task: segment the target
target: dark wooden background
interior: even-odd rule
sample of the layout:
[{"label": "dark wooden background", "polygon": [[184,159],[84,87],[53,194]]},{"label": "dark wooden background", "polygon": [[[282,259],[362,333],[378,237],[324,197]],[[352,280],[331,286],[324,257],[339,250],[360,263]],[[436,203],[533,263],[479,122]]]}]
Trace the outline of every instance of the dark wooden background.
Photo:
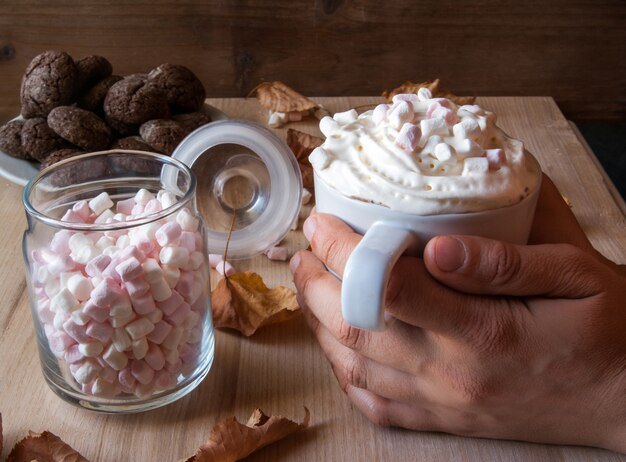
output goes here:
[{"label": "dark wooden background", "polygon": [[144,72],[164,62],[184,64],[194,70],[205,84],[209,96],[245,96],[259,81],[280,79],[308,96],[375,95],[408,79],[416,82],[439,77],[447,88],[459,94],[494,95],[552,95],[566,115],[574,120],[626,121],[626,0],[510,0],[490,1],[430,0],[426,1],[272,0],[204,0],[131,2],[124,0],[0,0],[0,123],[18,113],[20,78],[29,61],[38,53],[49,48],[65,50],[76,58],[99,53],[110,59],[117,74]]}]

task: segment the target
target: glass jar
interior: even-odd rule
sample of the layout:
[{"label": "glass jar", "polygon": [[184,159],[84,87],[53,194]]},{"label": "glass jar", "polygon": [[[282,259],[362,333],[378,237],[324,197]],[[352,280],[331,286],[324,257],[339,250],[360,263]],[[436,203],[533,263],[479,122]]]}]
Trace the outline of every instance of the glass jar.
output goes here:
[{"label": "glass jar", "polygon": [[62,161],[43,171],[28,183],[23,194],[28,226],[23,238],[23,253],[34,324],[44,377],[53,391],[67,401],[86,408],[108,412],[136,412],[160,407],[185,395],[195,388],[208,373],[214,357],[214,332],[211,313],[209,273],[205,224],[196,207],[196,178],[189,168],[177,160],[161,155],[131,151],[109,151],[78,156]]}]

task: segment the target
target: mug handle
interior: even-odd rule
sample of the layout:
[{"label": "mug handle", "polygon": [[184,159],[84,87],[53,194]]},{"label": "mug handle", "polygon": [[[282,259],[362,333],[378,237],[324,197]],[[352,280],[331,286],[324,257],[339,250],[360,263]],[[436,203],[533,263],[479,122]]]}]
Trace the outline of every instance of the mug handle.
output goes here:
[{"label": "mug handle", "polygon": [[392,268],[403,253],[410,248],[417,247],[418,239],[415,233],[403,226],[387,222],[375,222],[367,231],[363,238],[353,251],[347,261],[343,276],[341,295],[342,314],[345,321],[352,326],[368,330],[384,330],[385,326],[384,317],[384,305],[386,290]]}]

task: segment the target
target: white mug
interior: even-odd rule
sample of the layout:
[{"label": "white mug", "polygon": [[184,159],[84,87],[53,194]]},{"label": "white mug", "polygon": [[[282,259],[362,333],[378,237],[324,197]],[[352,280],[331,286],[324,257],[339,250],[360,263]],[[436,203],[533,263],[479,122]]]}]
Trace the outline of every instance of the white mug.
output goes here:
[{"label": "white mug", "polygon": [[[401,255],[421,256],[426,243],[437,235],[454,234],[475,235],[518,244],[527,243],[532,224],[540,187],[540,179],[534,191],[521,201],[511,206],[477,212],[421,216],[392,210],[387,207],[346,197],[314,175],[316,211],[335,215],[364,236],[350,256],[344,270],[341,296],[342,314],[346,322],[358,328],[370,330],[383,330],[385,325],[384,318],[384,304],[386,288],[392,268]],[[526,154],[541,176],[540,166],[531,154]]]}]

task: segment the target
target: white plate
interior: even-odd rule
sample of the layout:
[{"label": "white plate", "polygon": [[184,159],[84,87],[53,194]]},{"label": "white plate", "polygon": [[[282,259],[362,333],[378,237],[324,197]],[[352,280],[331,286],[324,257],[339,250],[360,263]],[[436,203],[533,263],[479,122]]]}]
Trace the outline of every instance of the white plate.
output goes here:
[{"label": "white plate", "polygon": [[[20,186],[25,186],[27,182],[39,172],[39,162],[30,161],[22,159],[14,158],[0,150],[0,176]],[[212,121],[224,120],[228,118],[223,112],[216,108],[205,103],[201,111],[205,113],[211,117]],[[18,116],[12,120],[22,120],[23,116]]]}]

